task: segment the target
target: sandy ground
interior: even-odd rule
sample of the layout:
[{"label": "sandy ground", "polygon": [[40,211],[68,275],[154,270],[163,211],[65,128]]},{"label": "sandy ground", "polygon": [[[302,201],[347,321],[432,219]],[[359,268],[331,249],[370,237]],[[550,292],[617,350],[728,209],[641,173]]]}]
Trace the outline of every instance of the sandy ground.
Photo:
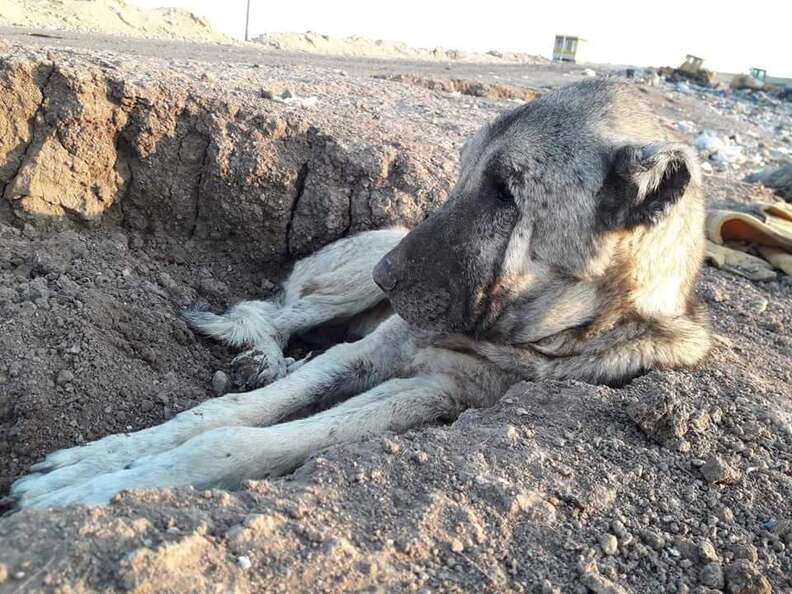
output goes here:
[{"label": "sandy ground", "polygon": [[[284,479],[251,482],[234,492],[185,489],[122,494],[107,508],[22,512],[0,520],[0,592],[596,592],[740,592],[792,592],[792,345],[792,282],[785,276],[759,283],[706,267],[699,288],[720,338],[710,358],[697,370],[646,374],[621,390],[573,382],[521,383],[490,409],[468,411],[451,425],[433,426],[326,450]],[[227,367],[233,353],[192,334],[177,317],[181,306],[204,300],[216,308],[266,292],[288,269],[289,257],[345,233],[383,223],[372,212],[403,219],[423,212],[405,196],[419,195],[428,205],[453,179],[458,145],[478,125],[515,103],[373,77],[405,73],[424,79],[459,79],[539,90],[582,77],[574,67],[411,63],[314,58],[247,48],[97,38],[68,33],[54,40],[3,30],[2,37],[25,46],[5,49],[4,68],[12,77],[0,93],[9,113],[26,105],[21,89],[30,87],[34,137],[24,152],[9,148],[21,164],[1,169],[5,204],[0,212],[0,471],[5,486],[47,452],[113,433],[151,426],[212,396],[211,376]],[[791,122],[782,107],[732,107],[728,100],[667,87],[644,89],[669,126],[691,141],[703,127],[763,144],[768,163],[782,155]],[[40,226],[15,196],[21,178],[38,180],[32,153],[45,154],[50,137],[76,152],[113,192],[101,216],[54,193],[47,205],[68,208],[69,216]],[[350,214],[335,227],[310,217],[310,191],[303,214],[288,191],[303,163]],[[738,181],[756,162],[707,175],[704,188],[712,201],[769,201],[769,191]],[[262,97],[262,90],[276,87],[319,98],[312,108],[289,107]],[[41,94],[23,64],[55,63]],[[301,235],[271,222],[304,215]],[[254,249],[245,226],[255,223],[267,239]],[[88,140],[108,153],[106,169],[99,150],[80,152]],[[393,155],[406,155],[400,167],[380,168]],[[256,137],[255,126],[283,136]],[[79,168],[64,179],[80,187]],[[342,189],[364,188],[347,199]],[[5,136],[27,131],[21,124]]]},{"label": "sandy ground", "polygon": [[495,51],[485,53],[465,52],[458,50],[439,48],[428,49],[414,48],[400,42],[370,39],[362,36],[336,37],[308,31],[304,33],[269,33],[253,38],[252,41],[268,48],[294,53],[305,53],[315,55],[325,55],[348,58],[368,58],[392,60],[421,60],[451,62],[506,63],[513,62],[525,64],[538,64],[550,62],[546,58],[513,52],[504,53]]},{"label": "sandy ground", "polygon": [[176,39],[209,42],[231,41],[226,36],[214,30],[207,21],[185,10],[172,8],[165,8],[148,10],[129,5],[123,0],[4,0],[0,6],[0,25],[60,31],[100,32],[113,35],[149,38]]}]

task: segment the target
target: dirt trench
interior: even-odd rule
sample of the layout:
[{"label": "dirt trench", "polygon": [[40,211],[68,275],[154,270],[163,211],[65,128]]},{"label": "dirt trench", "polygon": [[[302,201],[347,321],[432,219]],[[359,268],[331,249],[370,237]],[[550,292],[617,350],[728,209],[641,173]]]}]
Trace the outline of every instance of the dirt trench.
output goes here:
[{"label": "dirt trench", "polygon": [[41,54],[19,48],[0,60],[0,348],[7,355],[0,368],[0,493],[33,462],[50,450],[109,434],[154,424],[212,395],[208,379],[233,356],[220,347],[196,338],[179,318],[180,308],[199,301],[219,309],[240,299],[265,296],[288,270],[289,261],[350,233],[397,223],[413,225],[443,200],[454,164],[437,145],[421,140],[414,129],[398,135],[385,126],[360,130],[339,125],[319,112],[309,113],[262,99],[256,89],[230,96],[184,68],[181,76],[154,62],[142,77],[132,61],[87,60],[70,52]]}]

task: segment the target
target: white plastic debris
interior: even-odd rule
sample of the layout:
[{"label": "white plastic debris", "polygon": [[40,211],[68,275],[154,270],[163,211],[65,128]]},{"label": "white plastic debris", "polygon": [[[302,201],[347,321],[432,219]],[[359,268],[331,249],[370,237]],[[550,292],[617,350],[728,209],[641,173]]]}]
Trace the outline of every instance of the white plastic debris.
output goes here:
[{"label": "white plastic debris", "polygon": [[240,568],[246,571],[252,567],[252,563],[249,557],[244,555],[238,557],[237,561]]},{"label": "white plastic debris", "polygon": [[584,76],[589,77],[593,77],[597,76],[597,74],[595,70],[589,68],[586,68],[580,73]]},{"label": "white plastic debris", "polygon": [[708,130],[704,130],[695,140],[694,145],[698,151],[708,156],[718,152],[725,146],[724,142],[715,132]]}]

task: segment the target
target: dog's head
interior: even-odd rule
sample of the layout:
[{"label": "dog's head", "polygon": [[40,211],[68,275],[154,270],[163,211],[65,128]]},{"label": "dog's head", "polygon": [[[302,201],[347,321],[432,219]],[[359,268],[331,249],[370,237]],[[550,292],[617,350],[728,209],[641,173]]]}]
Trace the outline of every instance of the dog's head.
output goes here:
[{"label": "dog's head", "polygon": [[[643,300],[650,309],[660,297],[649,295],[657,286],[668,301],[659,308],[682,308],[700,263],[702,241],[701,236],[702,214],[699,198],[689,205],[700,176],[693,152],[683,145],[666,142],[664,130],[649,112],[639,94],[630,86],[596,81],[571,85],[500,116],[473,136],[462,149],[459,178],[447,202],[401,241],[375,268],[374,278],[401,317],[417,327],[480,336],[491,331],[517,309],[552,309],[554,300],[569,301],[569,291],[574,288],[577,311],[566,318],[586,318],[595,306],[595,291],[586,296],[584,287],[602,284],[604,276],[630,275],[630,299]],[[653,258],[660,277],[649,266]]]}]

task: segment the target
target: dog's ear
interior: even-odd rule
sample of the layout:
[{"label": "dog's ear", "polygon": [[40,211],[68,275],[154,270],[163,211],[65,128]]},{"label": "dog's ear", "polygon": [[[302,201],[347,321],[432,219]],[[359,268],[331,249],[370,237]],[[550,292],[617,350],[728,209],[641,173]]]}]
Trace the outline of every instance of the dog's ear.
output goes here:
[{"label": "dog's ear", "polygon": [[605,229],[630,228],[640,225],[654,225],[682,197],[690,185],[700,183],[700,173],[695,154],[688,146],[674,143],[663,143],[641,146],[626,145],[616,150],[599,197],[598,218]]}]

